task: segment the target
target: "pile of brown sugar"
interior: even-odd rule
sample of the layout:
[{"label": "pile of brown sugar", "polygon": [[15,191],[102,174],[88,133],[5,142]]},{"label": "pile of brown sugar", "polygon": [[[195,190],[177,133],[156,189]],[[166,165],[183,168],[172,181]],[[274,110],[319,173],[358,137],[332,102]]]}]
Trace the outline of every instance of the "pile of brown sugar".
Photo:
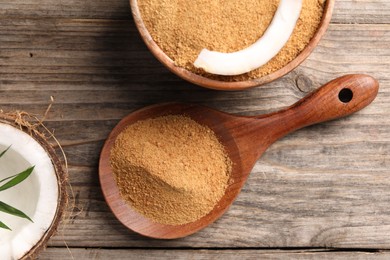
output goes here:
[{"label": "pile of brown sugar", "polygon": [[242,0],[238,1],[228,0],[138,0],[141,16],[153,39],[166,54],[174,61],[176,65],[210,78],[228,81],[240,81],[260,77],[271,73],[283,67],[291,61],[304,49],[316,32],[321,20],[326,0],[303,0],[302,10],[294,31],[286,45],[275,57],[262,67],[242,75],[234,76],[219,76],[206,73],[202,70],[195,68],[193,64],[200,52],[204,48],[214,51],[225,52],[234,52],[245,48],[251,45],[261,37],[270,24],[279,4],[279,0]]},{"label": "pile of brown sugar", "polygon": [[139,121],[129,126],[119,134],[111,151],[110,162],[122,197],[136,210],[157,223],[174,225],[183,224],[195,221],[209,213],[223,196],[227,187],[232,164],[225,151],[213,131],[189,118],[181,115],[171,115]]}]

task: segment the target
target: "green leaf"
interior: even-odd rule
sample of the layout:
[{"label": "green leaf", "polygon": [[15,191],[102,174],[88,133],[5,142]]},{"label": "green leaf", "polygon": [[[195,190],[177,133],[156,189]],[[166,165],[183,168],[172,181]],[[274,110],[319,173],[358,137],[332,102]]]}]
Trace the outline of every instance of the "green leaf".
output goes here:
[{"label": "green leaf", "polygon": [[7,147],[9,148],[7,148],[3,151],[0,153],[0,158],[10,149],[11,145],[9,146]]},{"label": "green leaf", "polygon": [[19,210],[5,203],[0,201],[0,211],[16,216],[30,220],[32,222],[33,222],[26,214]]},{"label": "green leaf", "polygon": [[0,183],[1,183],[16,176],[19,174],[15,174],[15,175],[10,176],[1,180],[0,179]]},{"label": "green leaf", "polygon": [[9,227],[2,222],[0,220],[0,228],[11,230]]},{"label": "green leaf", "polygon": [[[0,191],[2,191],[10,188],[18,184],[27,178],[33,171],[35,166],[33,166],[25,170],[14,176],[12,176],[13,178],[9,181],[0,187]],[[3,181],[5,180],[1,180],[0,183]],[[10,178],[9,176],[8,179]]]}]

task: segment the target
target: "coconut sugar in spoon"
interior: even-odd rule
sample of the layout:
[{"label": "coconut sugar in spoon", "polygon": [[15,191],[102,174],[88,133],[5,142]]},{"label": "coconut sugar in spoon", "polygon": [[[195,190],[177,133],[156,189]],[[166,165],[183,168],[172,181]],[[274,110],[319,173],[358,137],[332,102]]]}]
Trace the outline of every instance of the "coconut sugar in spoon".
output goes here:
[{"label": "coconut sugar in spoon", "polygon": [[[290,107],[274,113],[250,117],[237,116],[214,110],[207,107],[196,105],[172,103],[149,106],[134,112],[123,119],[112,131],[103,147],[100,159],[99,172],[101,185],[105,199],[116,217],[128,228],[142,235],[155,238],[168,239],[183,237],[191,234],[207,226],[221,216],[233,202],[243,186],[254,165],[259,158],[272,143],[291,132],[306,126],[330,120],[349,115],[363,108],[372,102],[377,95],[379,84],[374,78],[366,75],[348,75],[333,80],[307,96]],[[221,143],[225,146],[227,153],[233,163],[229,185],[225,194],[210,213],[194,222],[182,225],[168,225],[155,223],[134,210],[121,197],[111,169],[109,159],[110,151],[118,134],[131,124],[137,121],[161,116],[178,114],[188,116],[200,124],[207,126],[213,130]]]}]

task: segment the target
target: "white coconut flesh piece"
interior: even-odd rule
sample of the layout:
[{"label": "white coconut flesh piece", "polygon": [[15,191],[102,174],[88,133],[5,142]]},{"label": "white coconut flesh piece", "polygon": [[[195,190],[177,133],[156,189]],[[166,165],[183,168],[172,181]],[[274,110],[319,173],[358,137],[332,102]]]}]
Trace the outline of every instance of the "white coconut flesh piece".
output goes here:
[{"label": "white coconut flesh piece", "polygon": [[13,175],[25,170],[30,167],[35,165],[34,170],[30,176],[22,182],[11,188],[0,192],[0,200],[22,211],[34,221],[32,222],[26,219],[0,212],[0,220],[13,230],[0,229],[0,255],[2,260],[13,259],[18,259],[22,257],[32,249],[39,241],[52,224],[57,209],[59,192],[55,169],[49,156],[46,151],[36,140],[26,133],[16,128],[4,123],[0,123],[0,151],[4,150],[11,145],[9,149],[0,160],[0,179]]},{"label": "white coconut flesh piece", "polygon": [[213,74],[229,76],[243,74],[258,68],[265,64],[279,53],[279,52],[285,45],[293,32],[300,14],[302,6],[302,0],[281,0],[272,21],[262,37],[250,46],[237,52],[225,53],[215,51],[211,51],[207,49],[202,50],[194,63],[195,67],[204,69],[205,71]]}]

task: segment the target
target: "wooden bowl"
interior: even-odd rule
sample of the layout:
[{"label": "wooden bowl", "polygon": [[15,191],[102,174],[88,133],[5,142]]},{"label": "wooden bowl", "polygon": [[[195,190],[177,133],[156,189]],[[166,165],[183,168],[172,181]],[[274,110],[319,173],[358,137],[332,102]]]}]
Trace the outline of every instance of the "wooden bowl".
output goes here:
[{"label": "wooden bowl", "polygon": [[137,0],[130,0],[130,4],[134,20],[142,38],[153,55],[172,72],[184,79],[190,82],[207,88],[219,90],[242,90],[268,83],[281,77],[293,70],[302,62],[307,58],[317,45],[322,37],[325,33],[331,19],[335,0],[327,0],[325,5],[324,12],[322,19],[316,33],[315,34],[308,44],[298,56],[282,68],[274,72],[259,78],[245,80],[247,81],[231,82],[221,81],[208,78],[194,73],[181,67],[175,65],[174,61],[164,53],[164,52],[153,39],[146,27],[142,19]]}]

